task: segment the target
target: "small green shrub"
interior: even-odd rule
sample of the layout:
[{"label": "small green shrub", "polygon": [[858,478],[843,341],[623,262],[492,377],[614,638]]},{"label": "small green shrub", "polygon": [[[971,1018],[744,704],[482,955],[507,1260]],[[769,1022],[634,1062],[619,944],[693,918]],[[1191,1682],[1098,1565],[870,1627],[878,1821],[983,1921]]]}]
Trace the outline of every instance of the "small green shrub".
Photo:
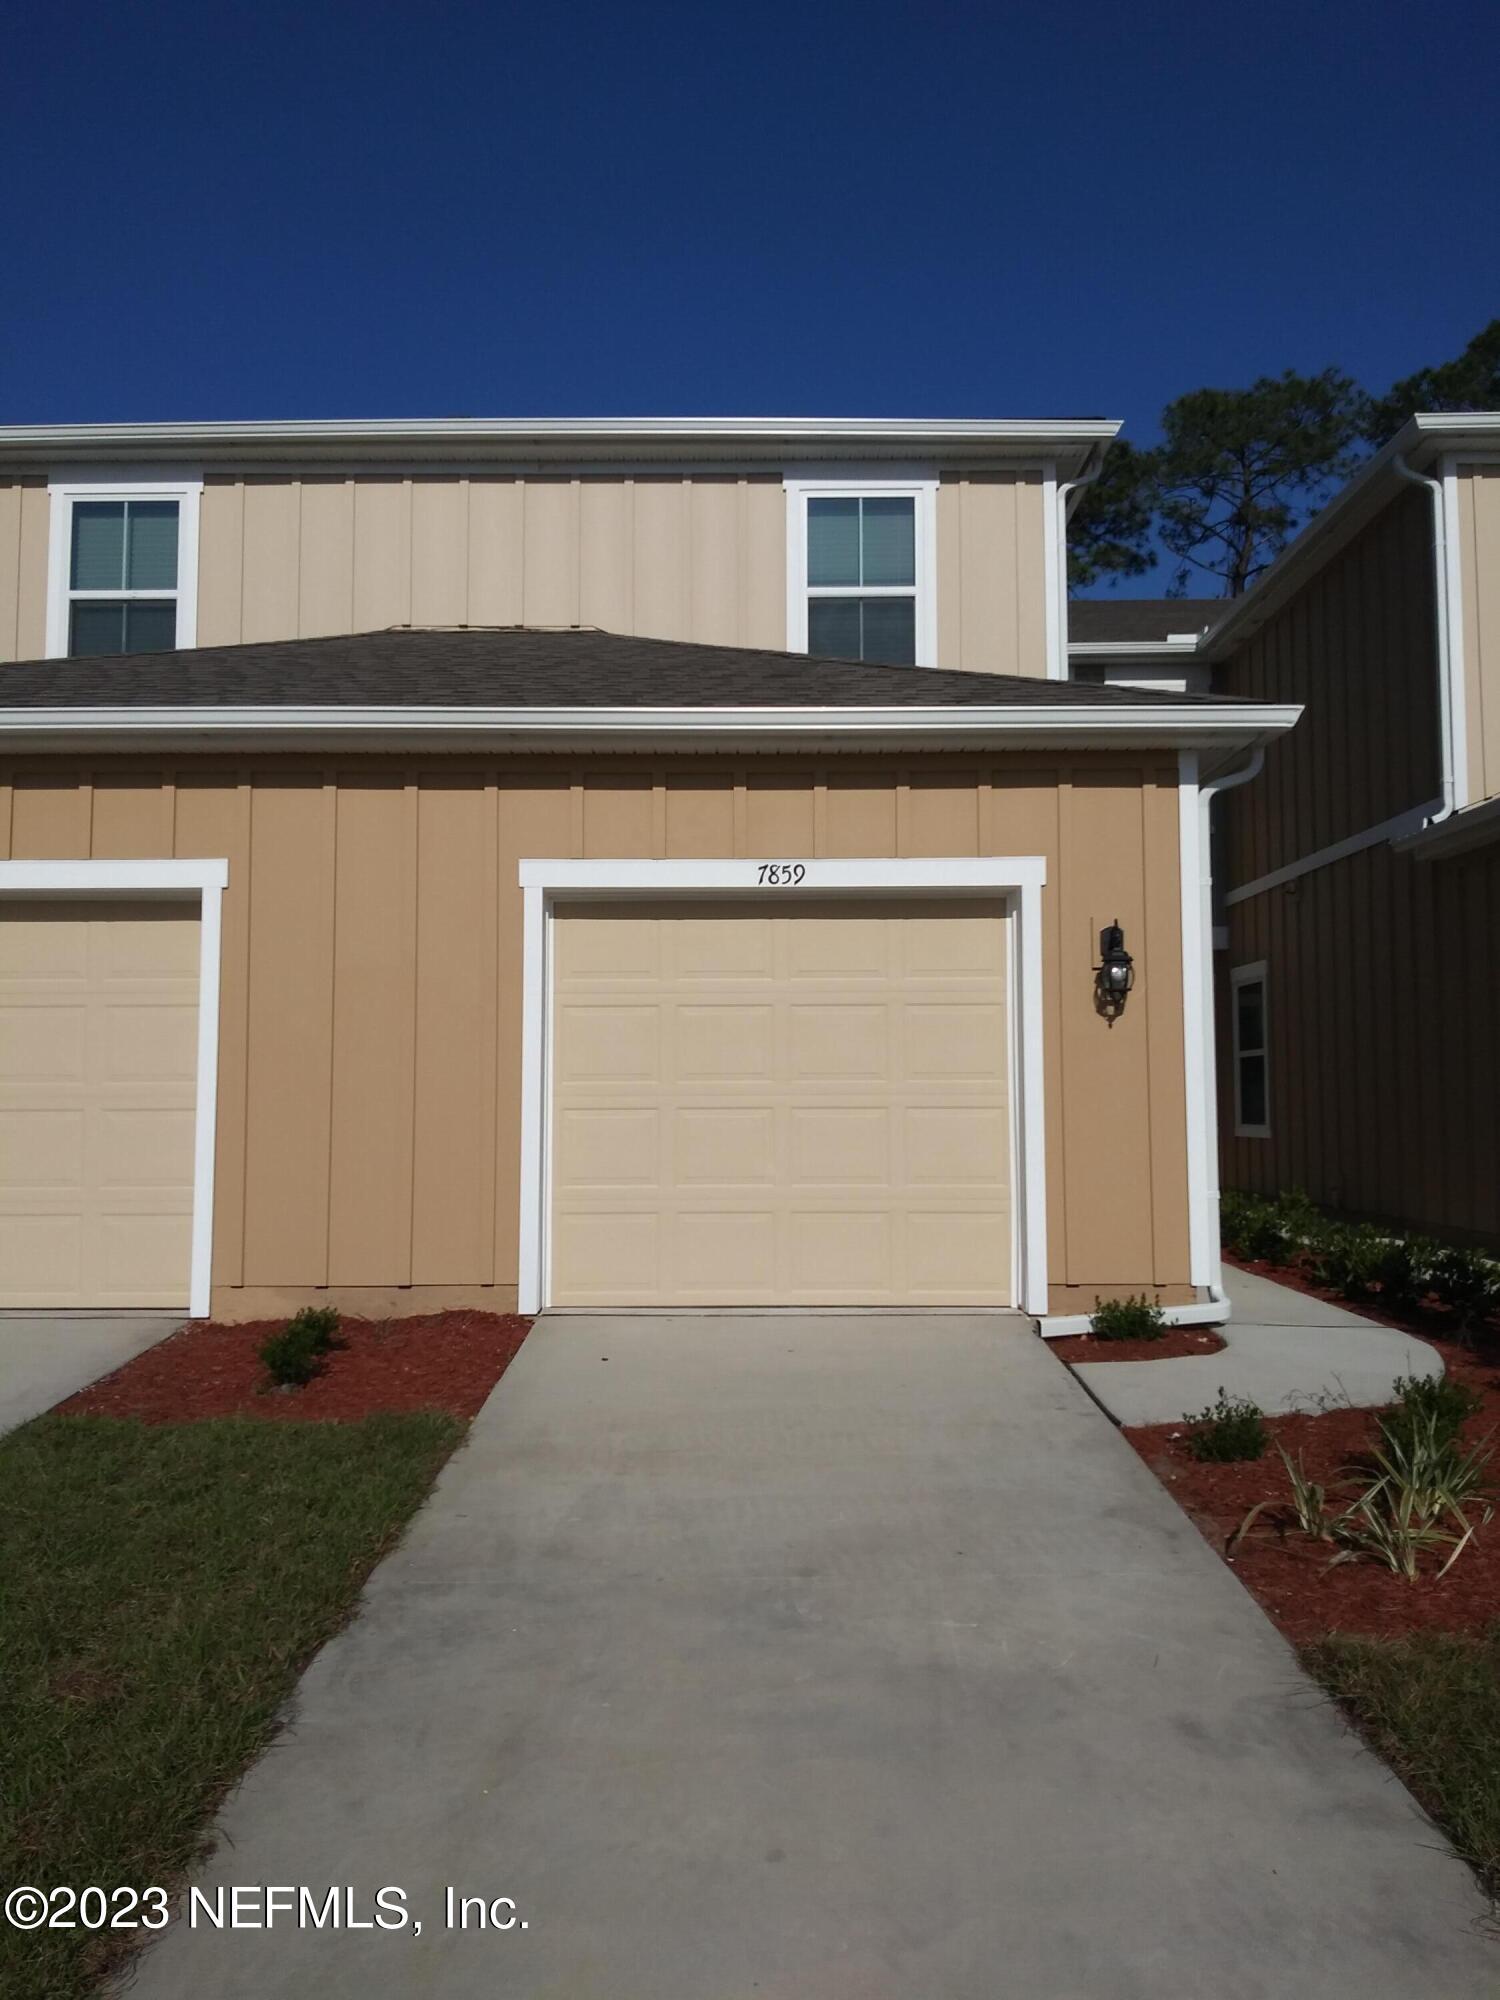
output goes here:
[{"label": "small green shrub", "polygon": [[1333,1225],[1322,1232],[1312,1251],[1309,1269],[1317,1282],[1337,1291],[1345,1300],[1358,1301],[1371,1296],[1389,1241],[1368,1224]]},{"label": "small green shrub", "polygon": [[1431,1287],[1441,1302],[1452,1310],[1461,1331],[1467,1331],[1491,1313],[1500,1310],[1500,1267],[1479,1253],[1454,1246],[1443,1248],[1434,1259],[1431,1274]]},{"label": "small green shrub", "polygon": [[304,1386],[323,1370],[328,1352],[338,1344],[339,1313],[333,1308],[304,1308],[260,1347],[260,1356],[274,1384],[285,1387]]},{"label": "small green shrub", "polygon": [[1284,1265],[1298,1255],[1321,1226],[1321,1217],[1306,1196],[1291,1190],[1272,1199],[1230,1191],[1221,1194],[1220,1207],[1221,1237],[1226,1249],[1246,1259]]},{"label": "small green shrub", "polygon": [[1201,1412],[1187,1414],[1185,1421],[1195,1426],[1188,1441],[1192,1456],[1201,1461],[1224,1463],[1259,1459],[1265,1452],[1269,1439],[1260,1407],[1249,1399],[1228,1397],[1221,1387],[1216,1401]]},{"label": "small green shrub", "polygon": [[1385,1239],[1374,1261],[1374,1275],[1379,1284],[1381,1302],[1387,1309],[1404,1314],[1412,1313],[1430,1290],[1433,1266],[1440,1253],[1437,1246],[1419,1237]]},{"label": "small green shrub", "polygon": [[1379,1429],[1388,1442],[1400,1449],[1407,1448],[1417,1431],[1432,1423],[1440,1443],[1456,1441],[1465,1422],[1483,1410],[1483,1398],[1466,1384],[1449,1376],[1410,1377],[1397,1378],[1395,1404],[1377,1418]]},{"label": "small green shrub", "polygon": [[1091,1332],[1098,1338],[1108,1340],[1155,1340],[1162,1337],[1166,1329],[1166,1317],[1163,1309],[1142,1295],[1101,1301],[1090,1319]]}]

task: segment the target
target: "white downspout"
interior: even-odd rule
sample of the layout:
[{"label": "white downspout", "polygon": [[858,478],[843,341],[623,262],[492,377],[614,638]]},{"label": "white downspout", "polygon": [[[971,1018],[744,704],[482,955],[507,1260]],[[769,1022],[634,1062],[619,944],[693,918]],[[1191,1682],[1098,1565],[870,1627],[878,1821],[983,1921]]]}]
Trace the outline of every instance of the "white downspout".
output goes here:
[{"label": "white downspout", "polygon": [[1393,468],[1404,477],[1429,489],[1433,501],[1434,533],[1437,667],[1438,682],[1442,804],[1426,821],[1428,827],[1445,821],[1456,809],[1459,748],[1454,739],[1451,627],[1450,623],[1449,572],[1445,499],[1441,481],[1414,470],[1399,452],[1392,460]]},{"label": "white downspout", "polygon": [[1068,500],[1073,493],[1098,479],[1103,468],[1105,447],[1095,445],[1093,459],[1079,476],[1056,485],[1054,534],[1057,552],[1055,580],[1057,629],[1059,634],[1060,679],[1070,679],[1068,643],[1068,619],[1069,597],[1067,551]]}]

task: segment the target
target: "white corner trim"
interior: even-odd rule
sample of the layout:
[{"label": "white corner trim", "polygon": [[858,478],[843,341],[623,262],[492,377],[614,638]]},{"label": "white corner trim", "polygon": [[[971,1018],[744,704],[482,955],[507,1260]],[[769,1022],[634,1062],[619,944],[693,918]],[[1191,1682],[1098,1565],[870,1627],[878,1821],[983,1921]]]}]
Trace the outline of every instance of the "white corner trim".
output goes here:
[{"label": "white corner trim", "polygon": [[1228,891],[1224,899],[1226,906],[1236,905],[1379,844],[1387,842],[1396,843],[1423,829],[1443,804],[1440,798],[1410,809]]},{"label": "white corner trim", "polygon": [[1454,809],[1460,811],[1471,803],[1471,754],[1467,715],[1467,690],[1465,669],[1462,534],[1459,480],[1456,458],[1447,454],[1440,463],[1444,525],[1444,550],[1445,572],[1438,585],[1446,592],[1448,608],[1447,625],[1448,721],[1450,730]]},{"label": "white corner trim", "polygon": [[218,1065],[222,895],[228,880],[228,859],[105,861],[0,861],[0,900],[12,897],[72,897],[83,900],[113,895],[170,900],[199,900],[200,945],[195,1097],[194,1168],[188,1311],[192,1318],[206,1318],[210,1311]]},{"label": "white corner trim", "polygon": [[533,1315],[547,1305],[550,1261],[551,931],[554,911],[570,897],[641,899],[711,893],[785,909],[810,896],[908,893],[1003,894],[1014,919],[1009,954],[1013,999],[1008,1060],[1015,1083],[1012,1148],[1020,1166],[1013,1183],[1013,1264],[1018,1265],[1017,1310],[1045,1315],[1048,1297],[1044,1117],[1044,1018],[1041,894],[1047,874],[1044,856],[889,859],[781,860],[806,869],[796,886],[768,886],[761,874],[771,863],[751,860],[598,861],[528,858],[518,864],[523,898],[523,970],[518,1311]]},{"label": "white corner trim", "polygon": [[69,578],[73,503],[78,500],[139,499],[177,500],[179,509],[177,585],[175,591],[121,592],[152,598],[174,596],[177,608],[177,649],[195,647],[199,564],[199,518],[203,481],[201,475],[165,474],[153,477],[68,476],[49,479],[49,508],[45,653],[48,658],[67,657],[70,601]]},{"label": "white corner trim", "polygon": [[[787,612],[786,647],[789,652],[808,652],[807,505],[808,498],[913,498],[914,504],[915,556],[915,665],[929,667],[938,665],[936,541],[938,478],[926,470],[908,477],[867,476],[854,467],[847,476],[835,477],[788,472],[783,481],[786,507],[787,555]],[[852,586],[834,595],[908,595],[906,589],[862,590]]]}]

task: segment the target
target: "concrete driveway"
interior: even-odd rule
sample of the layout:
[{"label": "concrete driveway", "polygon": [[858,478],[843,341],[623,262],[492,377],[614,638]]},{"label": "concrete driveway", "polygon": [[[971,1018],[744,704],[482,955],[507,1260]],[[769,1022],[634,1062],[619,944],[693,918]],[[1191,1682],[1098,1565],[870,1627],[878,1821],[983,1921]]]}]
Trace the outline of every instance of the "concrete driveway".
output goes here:
[{"label": "concrete driveway", "polygon": [[60,1312],[42,1313],[0,1313],[0,1435],[31,1419],[115,1369],[175,1331],[186,1315],[120,1311],[97,1314]]},{"label": "concrete driveway", "polygon": [[[1341,1727],[1267,1622],[1069,1375],[1021,1324],[998,1316],[554,1318],[538,1326],[404,1545],[374,1576],[363,1615],[307,1673],[291,1729],[228,1804],[223,1845],[199,1885],[349,1885],[366,1919],[378,1888],[399,1885],[423,1932],[176,1928],[148,1954],[135,1992],[143,2000],[367,2000],[370,1993],[545,2000],[1002,2000],[1471,2000],[1500,1990],[1500,1950],[1475,1931],[1482,1907],[1471,1880],[1385,1770]],[[445,1886],[465,1897],[513,1897],[524,1931],[446,1929]]]}]

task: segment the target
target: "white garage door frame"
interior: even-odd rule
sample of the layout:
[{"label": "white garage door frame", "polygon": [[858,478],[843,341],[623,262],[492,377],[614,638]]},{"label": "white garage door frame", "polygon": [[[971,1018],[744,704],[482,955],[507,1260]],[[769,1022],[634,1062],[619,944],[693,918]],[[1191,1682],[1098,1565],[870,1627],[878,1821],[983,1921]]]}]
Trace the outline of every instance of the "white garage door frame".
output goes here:
[{"label": "white garage door frame", "polygon": [[892,896],[1002,899],[1011,922],[1007,960],[1011,1183],[1016,1211],[1012,1232],[1013,1297],[1022,1310],[1043,1317],[1048,1305],[1043,1050],[1042,896],[1046,860],[1041,855],[981,858],[847,859],[776,863],[734,860],[614,861],[523,859],[518,869],[524,904],[520,1214],[518,1310],[534,1314],[550,1303],[552,1006],[552,919],[569,901],[611,899],[647,901],[711,895],[789,910],[806,898]]},{"label": "white garage door frame", "polygon": [[227,858],[192,859],[0,862],[0,905],[13,901],[104,900],[111,898],[198,903],[200,926],[193,1194],[188,1314],[194,1318],[207,1318],[210,1308],[219,1021],[222,895],[228,880]]}]

